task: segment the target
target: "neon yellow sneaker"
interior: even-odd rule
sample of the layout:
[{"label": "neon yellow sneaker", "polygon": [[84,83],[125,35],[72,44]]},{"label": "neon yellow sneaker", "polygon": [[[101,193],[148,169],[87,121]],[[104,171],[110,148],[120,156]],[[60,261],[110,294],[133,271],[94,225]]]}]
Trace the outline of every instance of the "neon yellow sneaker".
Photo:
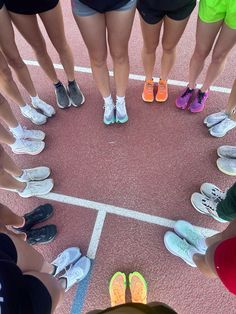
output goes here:
[{"label": "neon yellow sneaker", "polygon": [[138,272],[134,272],[129,274],[129,285],[131,293],[133,303],[140,303],[147,304],[147,283],[143,276]]},{"label": "neon yellow sneaker", "polygon": [[116,272],[112,277],[109,284],[109,291],[111,302],[111,307],[123,304],[125,304],[126,300],[126,289],[127,285],[126,280],[126,276],[124,273],[120,272]]}]

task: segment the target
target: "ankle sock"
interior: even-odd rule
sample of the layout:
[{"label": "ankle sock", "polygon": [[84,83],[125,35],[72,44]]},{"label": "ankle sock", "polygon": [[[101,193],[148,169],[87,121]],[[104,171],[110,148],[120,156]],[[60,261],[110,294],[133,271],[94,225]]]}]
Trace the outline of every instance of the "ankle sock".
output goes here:
[{"label": "ankle sock", "polygon": [[116,96],[116,102],[121,103],[125,102],[125,96]]},{"label": "ankle sock", "polygon": [[39,96],[37,95],[35,96],[30,96],[32,102],[35,101],[39,99]]},{"label": "ankle sock", "polygon": [[68,86],[75,84],[75,79],[71,81],[68,80]]},{"label": "ankle sock", "polygon": [[110,95],[107,97],[103,97],[105,104],[112,104],[113,102],[112,96]]},{"label": "ankle sock", "polygon": [[24,105],[26,106],[20,107],[21,111],[26,111],[31,109],[30,105],[26,104]]},{"label": "ankle sock", "polygon": [[53,85],[55,86],[53,87],[57,88],[63,85],[61,82],[62,81],[59,81]]}]

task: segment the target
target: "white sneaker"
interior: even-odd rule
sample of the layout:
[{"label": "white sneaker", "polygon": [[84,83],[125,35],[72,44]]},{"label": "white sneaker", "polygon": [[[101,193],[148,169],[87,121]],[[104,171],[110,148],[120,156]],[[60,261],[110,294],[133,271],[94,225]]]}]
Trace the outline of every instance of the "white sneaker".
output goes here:
[{"label": "white sneaker", "polygon": [[220,201],[224,200],[226,196],[226,192],[223,191],[215,185],[210,183],[203,183],[200,188],[201,193],[207,197],[211,199],[217,200],[216,199]]},{"label": "white sneaker", "polygon": [[218,124],[214,126],[209,129],[210,134],[215,137],[222,137],[226,135],[229,131],[236,127],[236,121],[233,120],[227,117],[228,118],[226,118]]},{"label": "white sneaker", "polygon": [[25,106],[20,108],[23,115],[24,116],[32,121],[34,124],[39,125],[45,124],[47,121],[47,117],[42,114],[36,111],[35,109],[28,105]]},{"label": "white sneaker", "polygon": [[116,123],[124,123],[128,121],[128,116],[126,108],[126,104],[125,101],[117,101],[116,104]]},{"label": "white sneaker", "polygon": [[36,155],[42,152],[45,147],[45,143],[42,141],[33,141],[22,139],[16,139],[15,143],[11,145],[10,146],[12,150],[15,154],[23,154]]},{"label": "white sneaker", "polygon": [[191,257],[193,252],[197,254],[198,253],[199,254],[200,253],[196,248],[191,245],[185,240],[181,239],[179,236],[174,233],[170,231],[167,231],[164,236],[164,242],[165,246],[169,252],[170,252],[174,255],[179,257],[183,260],[189,265],[193,267],[196,267],[196,265]]},{"label": "white sneaker", "polygon": [[204,124],[206,124],[206,126],[210,128],[211,127],[219,123],[228,117],[227,113],[223,112],[216,112],[218,113],[214,113],[207,116],[204,120]]},{"label": "white sneaker", "polygon": [[17,133],[11,130],[10,130],[15,138],[18,139],[27,139],[43,141],[44,140],[46,135],[45,134],[43,131],[39,130],[29,130],[25,127],[22,128],[23,132],[21,133]]},{"label": "white sneaker", "polygon": [[91,262],[90,259],[84,256],[82,258],[77,261],[79,262],[77,262],[69,268],[64,275],[60,277],[66,279],[66,287],[65,291],[68,291],[72,286],[78,282],[83,280],[88,274],[91,266]]},{"label": "white sneaker", "polygon": [[217,160],[217,166],[220,171],[228,175],[232,176],[236,176],[236,159],[220,158],[218,159]]},{"label": "white sneaker", "polygon": [[56,272],[55,270],[54,276],[55,276],[62,271],[72,264],[73,264],[81,257],[81,253],[79,248],[75,247],[71,247],[69,248],[68,248],[58,255],[57,257],[51,264],[55,266]]},{"label": "white sneaker", "polygon": [[189,244],[193,245],[197,250],[203,254],[205,254],[207,247],[205,244],[203,247],[202,243],[204,243],[204,241],[205,237],[199,233],[193,225],[186,221],[180,220],[175,223],[174,228],[175,232],[182,238],[186,239],[187,240]]},{"label": "white sneaker", "polygon": [[47,167],[38,167],[34,168],[28,169],[23,169],[23,172],[21,176],[20,177],[16,177],[17,180],[21,182],[38,181],[44,180],[45,179],[49,177],[50,173],[50,169]]},{"label": "white sneaker", "polygon": [[44,115],[48,117],[52,117],[55,113],[55,109],[53,107],[42,100],[37,96],[38,97],[33,97],[32,102],[31,102],[33,107],[36,109],[40,109],[43,113]]},{"label": "white sneaker", "polygon": [[236,160],[236,146],[232,146],[225,145],[221,146],[217,149],[217,153],[219,157],[226,158],[235,158]]},{"label": "white sneaker", "polygon": [[26,187],[25,188],[22,192],[18,191],[18,193],[21,197],[26,198],[34,196],[39,196],[47,194],[51,191],[54,185],[52,179],[45,179],[47,180],[39,181],[31,181],[26,183]]},{"label": "white sneaker", "polygon": [[219,217],[217,213],[217,205],[219,202],[219,201],[217,202],[206,197],[199,193],[193,193],[191,197],[191,202],[194,208],[199,212],[205,215],[210,216],[216,220],[220,222],[227,222]]},{"label": "white sneaker", "polygon": [[115,121],[115,113],[114,115],[115,106],[113,102],[108,102],[110,103],[105,103],[104,106],[104,116],[103,120],[104,124],[109,125],[109,124],[113,124]]}]

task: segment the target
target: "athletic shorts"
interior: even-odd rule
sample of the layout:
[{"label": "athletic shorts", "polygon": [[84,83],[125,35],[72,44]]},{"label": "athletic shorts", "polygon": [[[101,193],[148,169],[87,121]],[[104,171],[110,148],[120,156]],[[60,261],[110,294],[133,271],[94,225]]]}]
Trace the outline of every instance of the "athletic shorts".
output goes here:
[{"label": "athletic shorts", "polygon": [[236,295],[236,237],[234,237],[223,241],[216,247],[214,255],[214,262],[216,271],[220,279],[228,290],[232,293]]},{"label": "athletic shorts", "polygon": [[[95,10],[84,4],[79,0],[71,0],[72,10],[74,15],[79,16],[84,16],[82,17],[89,16],[93,15],[99,12]],[[116,11],[126,11],[132,9],[135,5],[136,7],[137,0],[130,0],[129,2],[120,8],[115,10]]]},{"label": "athletic shorts", "polygon": [[4,4],[4,1],[2,0],[0,0],[0,8],[1,10]]},{"label": "athletic shorts", "polygon": [[0,233],[0,310],[1,314],[50,314],[52,305],[51,296],[46,288],[40,280],[30,275],[24,275],[17,265],[17,252],[14,244],[9,236],[3,233]]},{"label": "athletic shorts", "polygon": [[183,20],[190,16],[196,5],[196,0],[191,0],[187,2],[188,3],[183,6],[183,4],[176,8],[176,6],[170,7],[172,6],[166,7],[164,7],[166,1],[162,1],[162,4],[158,5],[159,0],[158,0],[156,4],[154,4],[150,5],[148,1],[142,0],[138,0],[138,2],[137,7],[140,14],[144,21],[149,24],[155,24],[159,22],[166,16],[167,16],[171,19],[178,21]]},{"label": "athletic shorts", "polygon": [[199,16],[202,21],[208,23],[212,23],[217,22],[223,20],[228,27],[234,29],[236,29],[236,0],[200,0],[199,9]]},{"label": "athletic shorts", "polygon": [[15,13],[28,15],[32,15],[45,12],[50,10],[57,6],[59,2],[59,0],[9,0],[4,0],[7,9],[12,12]]}]

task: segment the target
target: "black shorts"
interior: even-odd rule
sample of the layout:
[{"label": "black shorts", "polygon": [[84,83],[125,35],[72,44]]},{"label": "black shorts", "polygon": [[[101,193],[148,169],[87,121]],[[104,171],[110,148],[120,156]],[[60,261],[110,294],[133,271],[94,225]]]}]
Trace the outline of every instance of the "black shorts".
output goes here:
[{"label": "black shorts", "polygon": [[9,0],[4,0],[7,9],[12,12],[15,13],[28,15],[32,15],[45,12],[50,10],[54,8],[59,2],[59,0]]},{"label": "black shorts", "polygon": [[1,314],[50,314],[52,305],[51,296],[46,288],[40,280],[30,275],[24,275],[17,265],[17,252],[13,242],[7,234],[0,233],[0,300],[0,310]]},{"label": "black shorts", "polygon": [[2,0],[0,0],[0,8],[1,10],[4,4],[4,1]]},{"label": "black shorts", "polygon": [[[176,21],[183,20],[190,16],[196,5],[196,0],[194,0],[182,1],[182,5],[177,6],[171,5],[165,5],[165,0],[164,1],[156,0],[156,2],[147,0],[138,0],[138,2],[137,7],[140,14],[144,21],[149,24],[155,24],[159,22],[166,16]],[[174,0],[170,0],[174,3],[176,1]],[[160,1],[161,2],[163,3],[159,5]]]}]

